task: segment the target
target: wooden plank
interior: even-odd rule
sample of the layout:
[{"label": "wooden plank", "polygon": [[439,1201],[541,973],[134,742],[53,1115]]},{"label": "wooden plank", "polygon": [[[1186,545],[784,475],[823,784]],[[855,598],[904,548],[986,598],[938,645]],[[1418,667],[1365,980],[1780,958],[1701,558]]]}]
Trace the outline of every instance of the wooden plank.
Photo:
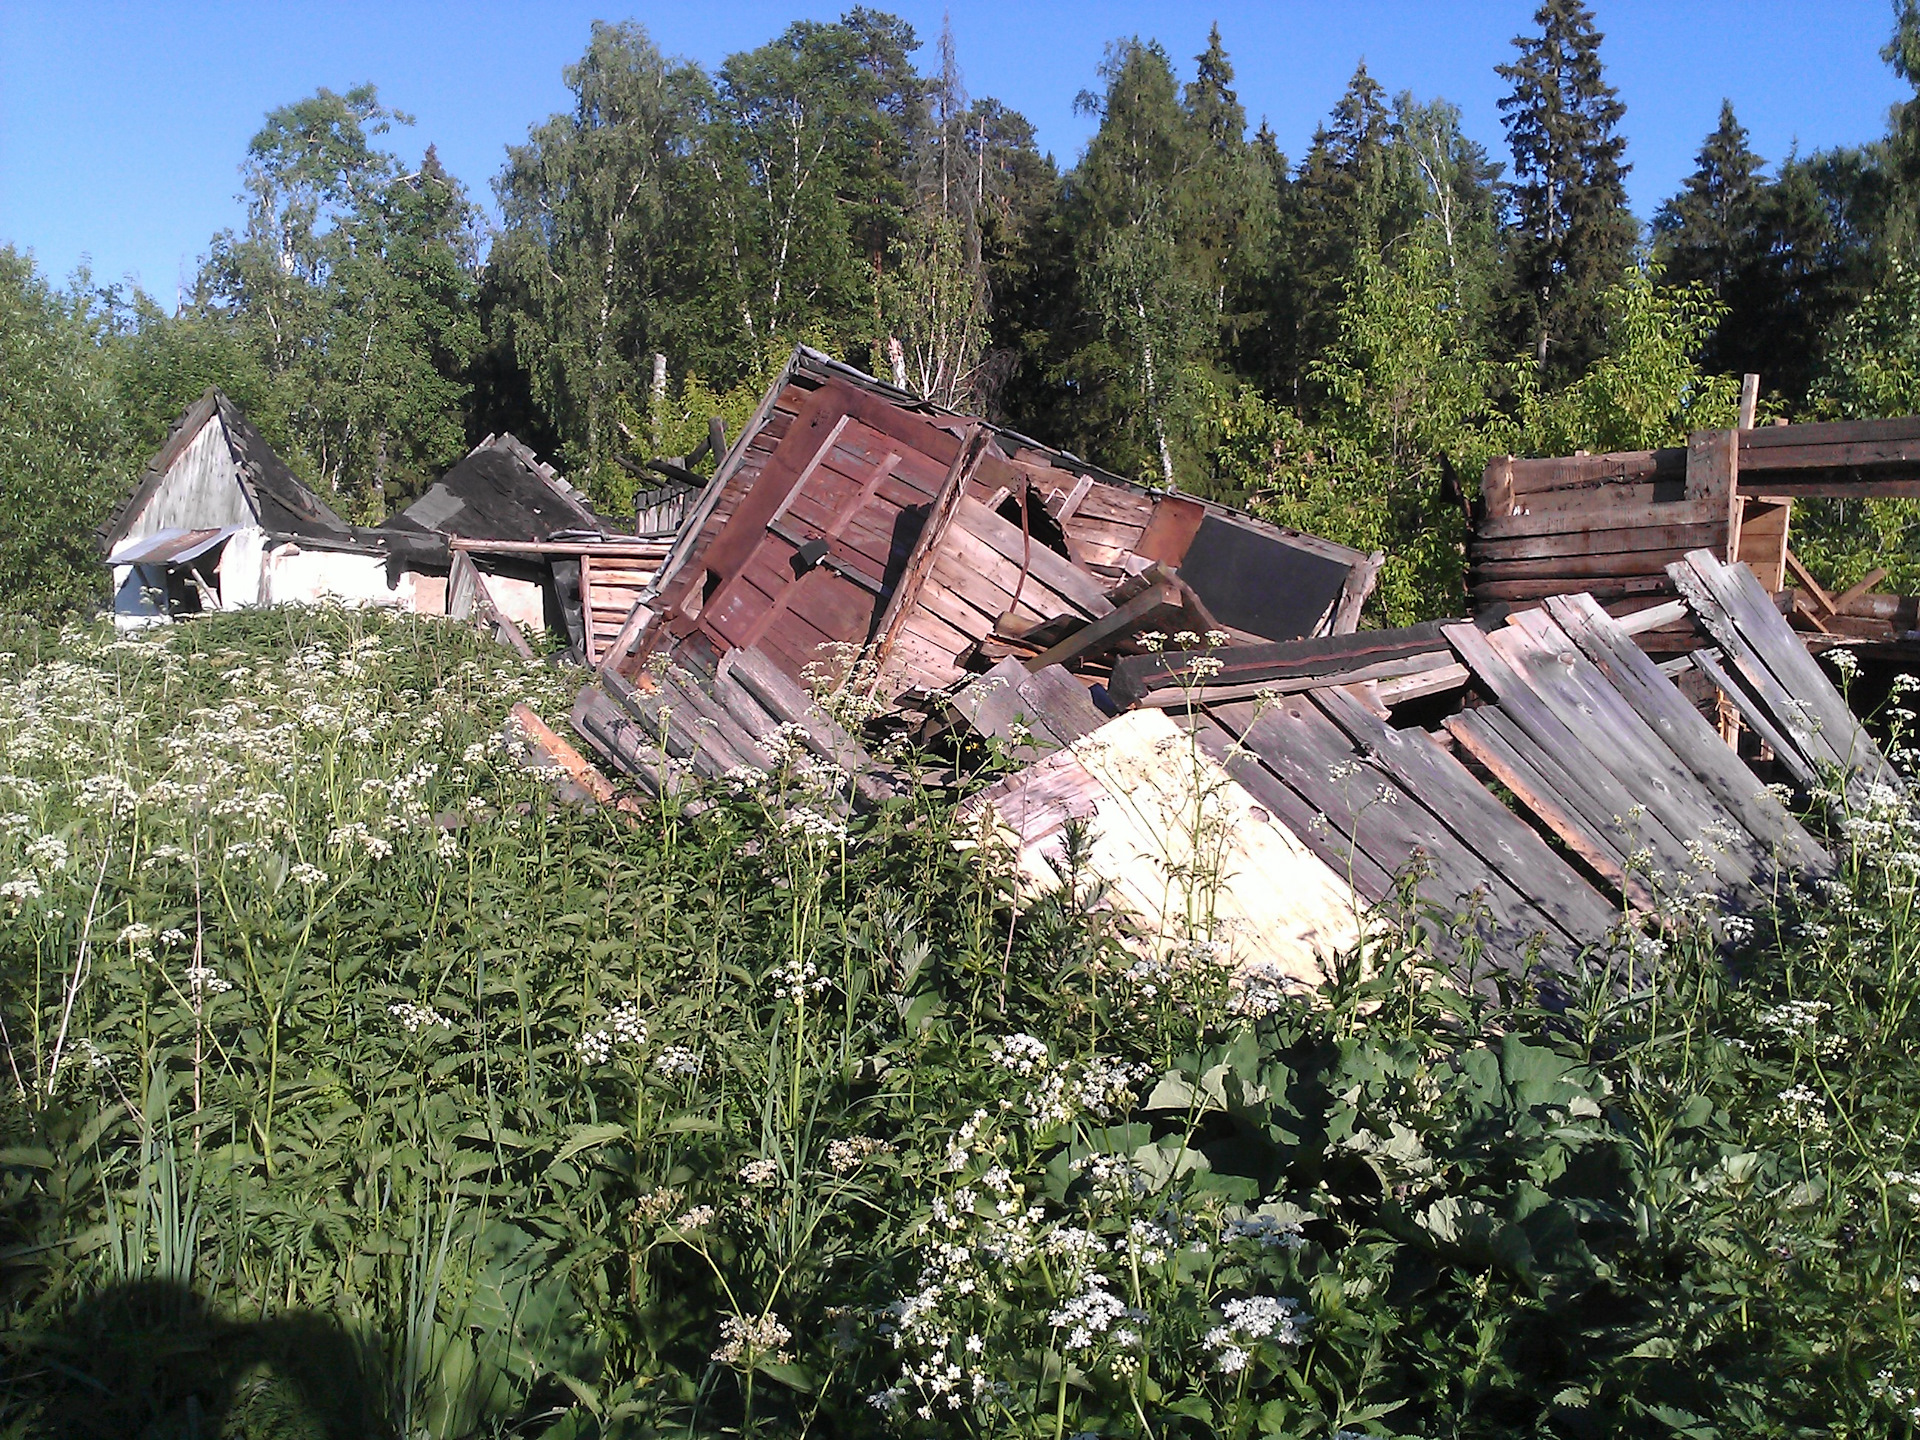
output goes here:
[{"label": "wooden plank", "polygon": [[1017,660],[1006,659],[959,692],[952,700],[952,709],[980,736],[999,740],[1015,764],[1029,765],[1049,751],[1063,748],[1069,741],[1051,729],[1044,718],[1020,695],[1019,682],[1028,676]]},{"label": "wooden plank", "polygon": [[1163,581],[1151,585],[1117,608],[1109,608],[1107,613],[1083,626],[1067,637],[1027,662],[1029,669],[1038,670],[1047,666],[1063,664],[1138,629],[1151,614],[1161,607],[1180,604],[1179,590],[1170,582]]},{"label": "wooden plank", "polygon": [[1016,687],[1022,699],[1042,717],[1049,731],[1067,745],[1104,726],[1108,718],[1094,703],[1085,687],[1062,667],[1048,666],[1016,678]]},{"label": "wooden plank", "polygon": [[1760,376],[1755,373],[1743,374],[1739,399],[1737,428],[1742,431],[1753,430],[1756,419]]},{"label": "wooden plank", "polygon": [[1076,507],[1073,518],[1113,523],[1142,532],[1152,520],[1155,502],[1152,497],[1102,482],[1094,482]]},{"label": "wooden plank", "polygon": [[1056,520],[1063,523],[1074,516],[1095,484],[1091,476],[1081,476],[1066,493],[1058,505],[1050,508]]},{"label": "wooden plank", "polygon": [[1615,623],[1626,633],[1634,636],[1673,625],[1690,617],[1691,613],[1684,600],[1672,600],[1649,606],[1627,615],[1614,615]]},{"label": "wooden plank", "polygon": [[1596,578],[1583,581],[1554,579],[1499,581],[1470,585],[1470,595],[1480,605],[1503,601],[1516,602],[1541,600],[1550,595],[1566,593],[1574,589],[1583,590],[1604,601],[1672,594],[1673,585],[1668,575],[1656,573],[1642,576]]},{"label": "wooden plank", "polygon": [[1513,504],[1528,506],[1554,502],[1558,492],[1615,489],[1626,485],[1651,483],[1663,479],[1680,479],[1684,476],[1685,451],[1677,448],[1523,459],[1506,457],[1509,491]]},{"label": "wooden plank", "polygon": [[1623,487],[1619,496],[1595,491],[1589,503],[1567,508],[1545,508],[1486,518],[1476,526],[1476,538],[1482,540],[1565,534],[1605,528],[1725,524],[1728,503],[1723,497],[1656,499],[1652,487]]},{"label": "wooden plank", "polygon": [[1394,893],[1393,878],[1353,845],[1350,839],[1338,834],[1327,819],[1238,741],[1236,732],[1228,730],[1208,711],[1180,717],[1179,722],[1199,747],[1218,764],[1261,805],[1273,813],[1303,843],[1369,903],[1379,903]]},{"label": "wooden plank", "polygon": [[1712,544],[1725,529],[1721,521],[1700,524],[1635,526],[1581,529],[1557,534],[1498,539],[1476,535],[1469,540],[1470,563],[1625,553],[1669,549],[1690,549]]},{"label": "wooden plank", "polygon": [[1351,567],[1328,629],[1333,636],[1357,632],[1365,603],[1372,594],[1386,559],[1384,551],[1373,551]]},{"label": "wooden plank", "polygon": [[1844,768],[1903,793],[1905,786],[1858,723],[1852,711],[1745,567],[1720,565],[1706,551],[1690,553],[1685,562],[1780,683],[1818,721],[1823,738]]},{"label": "wooden plank", "polygon": [[[1066,614],[1081,614],[1093,618],[1091,607],[1078,604],[1030,576],[1024,588],[1019,585],[1020,568],[1017,560],[1009,560],[966,527],[955,524],[948,532],[945,544],[957,564],[972,569],[1010,596],[1019,587],[1023,598],[1037,613],[1049,619]],[[1112,608],[1109,601],[1099,611],[1103,615]]]},{"label": "wooden plank", "polygon": [[1573,963],[1574,948],[1559,927],[1460,842],[1438,820],[1378,770],[1362,764],[1344,734],[1304,699],[1294,698],[1262,709],[1246,702],[1211,711],[1252,752],[1385,873],[1397,875],[1422,854],[1432,869],[1419,886],[1421,894],[1449,914],[1458,914],[1470,896],[1481,894],[1493,925],[1489,940],[1497,956],[1505,949],[1518,950],[1538,935],[1543,955],[1557,970]]},{"label": "wooden plank", "polygon": [[1176,567],[1182,562],[1207,512],[1205,507],[1191,500],[1176,496],[1162,496],[1153,503],[1150,520],[1133,549],[1141,558]]},{"label": "wooden plank", "polygon": [[1673,832],[1659,810],[1642,802],[1637,777],[1624,778],[1593,752],[1583,735],[1576,734],[1522,673],[1474,625],[1462,624],[1445,627],[1448,639],[1482,685],[1497,699],[1499,706],[1479,713],[1554,786],[1555,790],[1625,857],[1645,848],[1654,867],[1677,873],[1687,866],[1690,860],[1681,837],[1694,831]]},{"label": "wooden plank", "polygon": [[[1332,675],[1311,673],[1221,685],[1216,678],[1194,679],[1185,685],[1161,687],[1132,703],[1157,708],[1179,707],[1191,703],[1212,703],[1307,692],[1336,684],[1354,684],[1429,676],[1454,669],[1451,650],[1435,650],[1343,669]],[[1464,679],[1464,674],[1457,677],[1450,675],[1443,680],[1441,688],[1448,688]]]},{"label": "wooden plank", "polygon": [[582,619],[582,647],[587,665],[591,668],[597,667],[599,659],[594,620],[593,563],[591,558],[583,554],[579,561],[579,584]]},{"label": "wooden plank", "polygon": [[[1607,766],[1674,835],[1708,848],[1722,893],[1747,890],[1747,900],[1769,892],[1776,866],[1769,851],[1709,792],[1543,611],[1514,617],[1517,624],[1489,638],[1527,679],[1534,689],[1583,740],[1586,750]],[[1699,883],[1688,873],[1685,884]]]},{"label": "wooden plank", "polygon": [[971,499],[962,498],[954,524],[1015,565],[1026,570],[1030,580],[1039,582],[1080,609],[1096,617],[1109,613],[1112,607],[1101,587],[1085,572],[1035,539],[1028,544],[1020,528]]},{"label": "wooden plank", "polygon": [[823,635],[837,642],[859,647],[865,644],[871,631],[878,606],[875,595],[867,588],[823,565],[799,578],[785,593],[786,614],[801,618]]},{"label": "wooden plank", "polygon": [[1884,567],[1874,567],[1863,579],[1834,597],[1831,609],[1845,613],[1855,601],[1867,595],[1877,583],[1885,578],[1888,572]]},{"label": "wooden plank", "polygon": [[917,608],[918,598],[937,559],[955,528],[956,518],[966,504],[965,484],[984,452],[989,433],[977,426],[970,426],[964,439],[955,442],[949,472],[890,600],[875,625],[872,656],[875,672],[892,683],[912,675],[912,664],[905,656],[897,674],[890,664],[890,654],[906,617]]},{"label": "wooden plank", "polygon": [[1604,831],[1592,824],[1576,805],[1566,799],[1554,779],[1525,755],[1487,717],[1498,709],[1473,709],[1445,718],[1441,723],[1460,748],[1481,764],[1576,855],[1616,889],[1626,902],[1651,911],[1657,904],[1643,877],[1629,870],[1627,857]]},{"label": "wooden plank", "polygon": [[975,648],[978,643],[978,638],[961,631],[945,622],[936,614],[923,605],[908,614],[903,623],[902,633],[912,633],[957,665],[959,658]]},{"label": "wooden plank", "polygon": [[1830,615],[1836,613],[1837,609],[1833,598],[1811,574],[1789,547],[1785,557],[1787,566],[1821,610]]},{"label": "wooden plank", "polygon": [[572,745],[551,729],[537,713],[524,703],[517,703],[509,713],[530,744],[535,747],[576,786],[598,805],[612,807],[626,814],[636,813],[640,807],[632,798],[619,796],[611,782]]},{"label": "wooden plank", "polygon": [[[1791,501],[1768,502],[1747,498],[1742,501],[1737,558],[1751,569],[1769,593],[1777,593],[1784,588],[1789,526],[1792,507]],[[1701,548],[1691,544],[1687,549]]]},{"label": "wooden plank", "polygon": [[1820,732],[1817,715],[1794,698],[1747,639],[1712,589],[1705,584],[1689,565],[1683,562],[1672,568],[1675,584],[1702,626],[1717,641],[1727,661],[1753,691],[1779,730],[1788,738],[1809,771],[1845,768],[1836,750]]},{"label": "wooden plank", "polygon": [[1512,515],[1514,507],[1514,476],[1515,456],[1507,455],[1490,460],[1483,472],[1481,490],[1484,512],[1489,517]]},{"label": "wooden plank", "polygon": [[1296,677],[1332,678],[1386,661],[1431,656],[1437,664],[1446,662],[1448,648],[1440,620],[1400,629],[1318,637],[1282,642],[1259,642],[1202,651],[1175,650],[1122,658],[1115,665],[1110,691],[1123,707],[1156,689],[1184,686],[1195,656],[1205,655],[1221,663],[1211,683],[1223,685]]},{"label": "wooden plank", "polygon": [[479,539],[454,536],[447,539],[448,548],[455,552],[490,554],[518,554],[567,557],[588,555],[597,559],[617,559],[656,563],[665,557],[670,547],[664,542],[607,540],[521,541]]},{"label": "wooden plank", "polygon": [[1476,556],[1471,562],[1469,583],[1476,588],[1495,583],[1536,579],[1562,579],[1573,580],[1625,576],[1646,576],[1664,572],[1664,566],[1683,557],[1693,545],[1666,548],[1592,554],[1551,555],[1534,558],[1499,560]]},{"label": "wooden plank", "polygon": [[1738,711],[1743,720],[1773,752],[1776,759],[1801,788],[1810,790],[1818,781],[1818,777],[1798,746],[1786,739],[1775,727],[1766,709],[1728,675],[1719,663],[1720,657],[1710,650],[1696,649],[1689,657],[1691,664],[1703,674]]},{"label": "wooden plank", "polygon": [[1620,914],[1532,830],[1489,794],[1455,758],[1419,729],[1400,730],[1386,724],[1341,689],[1331,688],[1311,693],[1312,702],[1408,793],[1418,799],[1469,849],[1553,921],[1577,946],[1603,943]]},{"label": "wooden plank", "polygon": [[1786,857],[1794,867],[1822,876],[1832,874],[1832,858],[1779,803],[1631,639],[1587,596],[1574,596],[1547,602],[1550,615],[1661,739],[1761,844]]},{"label": "wooden plank", "polygon": [[619,770],[638,780],[656,797],[676,792],[679,780],[656,740],[598,687],[589,685],[578,692],[570,719],[574,729]]},{"label": "wooden plank", "polygon": [[[1775,451],[1789,451],[1807,447],[1863,444],[1920,445],[1920,417],[1905,416],[1890,419],[1837,421],[1761,427],[1741,437],[1743,448],[1762,456]],[[1763,459],[1756,459],[1757,464],[1769,463]]]},{"label": "wooden plank", "polygon": [[1464,687],[1471,678],[1471,672],[1464,665],[1445,665],[1405,676],[1365,682],[1372,696],[1380,703],[1389,707],[1414,699],[1443,693]]}]

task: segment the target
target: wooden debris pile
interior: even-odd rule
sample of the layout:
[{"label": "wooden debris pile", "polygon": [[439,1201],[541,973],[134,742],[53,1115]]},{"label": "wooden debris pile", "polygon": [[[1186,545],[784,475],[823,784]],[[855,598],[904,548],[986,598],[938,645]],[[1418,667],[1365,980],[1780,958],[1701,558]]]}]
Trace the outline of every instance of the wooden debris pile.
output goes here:
[{"label": "wooden debris pile", "polygon": [[[687,511],[684,525],[617,630],[590,638],[599,669],[574,706],[574,727],[603,758],[659,796],[698,780],[749,780],[803,761],[851,777],[850,804],[879,804],[990,743],[1017,769],[968,804],[970,821],[1010,842],[1026,890],[1091,878],[1155,964],[1206,958],[1283,982],[1311,983],[1326,950],[1354,942],[1370,909],[1413,887],[1437,953],[1540,974],[1564,989],[1644,914],[1698,905],[1724,924],[1835,864],[1766,780],[1868,806],[1905,790],[1789,623],[1781,596],[1791,498],[1844,483],[1885,486],[1902,440],[1853,426],[1703,433],[1685,451],[1495,463],[1470,555],[1479,619],[1355,633],[1380,560],[1213,505],[1132,484],[1004,429],[947,412],[801,349]],[[1825,597],[1830,615],[1859,597]]]},{"label": "wooden debris pile", "polygon": [[[761,723],[797,723],[760,688],[747,705],[727,682],[737,672],[776,673],[798,694],[823,678],[857,685],[867,703],[924,719],[944,712],[948,694],[1003,661],[1035,670],[1072,662],[1083,694],[1154,632],[1213,632],[1232,644],[1352,632],[1381,560],[1202,501],[1138,486],[996,425],[948,412],[803,348],[797,352],[695,502],[667,557],[616,635],[594,645],[600,673],[576,709],[578,726],[609,760],[656,789],[671,778],[659,764],[639,764],[632,745],[661,749],[702,775],[763,762]],[[710,721],[675,738],[657,719],[661,709]]]},{"label": "wooden debris pile", "polygon": [[[1708,900],[1716,916],[1752,913],[1793,881],[1832,874],[1834,860],[1672,682],[1675,672],[1701,667],[1772,747],[1783,775],[1805,788],[1839,776],[1862,806],[1901,783],[1749,570],[1699,549],[1673,563],[1666,578],[1682,598],[1621,622],[1589,595],[1558,597],[1485,626],[1466,621],[1258,649],[1153,656],[1119,666],[1114,689],[1143,707],[1064,746],[980,797],[1020,850],[1022,873],[1040,889],[1061,871],[1069,826],[1090,823],[1108,836],[1100,870],[1148,934],[1184,941],[1167,878],[1189,873],[1207,805],[1233,817],[1227,863],[1206,913],[1249,920],[1204,937],[1236,965],[1258,964],[1311,983],[1328,936],[1352,932],[1355,904],[1386,901],[1400,876],[1415,875],[1436,950],[1457,956],[1481,944],[1488,964],[1510,968],[1527,956],[1568,986],[1629,913]],[[1663,667],[1648,656],[1635,635],[1677,621],[1681,610],[1718,642]],[[1214,770],[1194,785],[1194,748]],[[1158,823],[1138,823],[1143,794]],[[1164,743],[1177,728],[1193,745]]]},{"label": "wooden debris pile", "polygon": [[[1618,615],[1663,602],[1674,594],[1666,569],[1695,547],[1709,549],[1724,560],[1743,562],[1816,648],[1843,641],[1906,642],[1918,626],[1915,597],[1876,593],[1883,569],[1837,595],[1816,582],[1790,548],[1794,501],[1811,498],[1857,499],[1920,496],[1920,417],[1875,421],[1752,427],[1750,415],[1741,429],[1696,432],[1684,448],[1538,459],[1496,458],[1485,471],[1468,550],[1470,595],[1476,607],[1535,602],[1549,595],[1588,592]],[[1690,636],[1677,632],[1649,640],[1656,650],[1689,648]]]}]

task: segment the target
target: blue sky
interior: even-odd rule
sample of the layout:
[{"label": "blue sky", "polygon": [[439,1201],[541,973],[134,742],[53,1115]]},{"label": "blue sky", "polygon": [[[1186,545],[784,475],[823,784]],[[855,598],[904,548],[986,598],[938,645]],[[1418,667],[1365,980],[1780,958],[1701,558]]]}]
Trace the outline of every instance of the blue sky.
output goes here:
[{"label": "blue sky", "polygon": [[[177,3],[140,5],[0,0],[0,239],[32,250],[55,278],[89,255],[97,280],[132,277],[169,303],[215,231],[240,222],[238,164],[265,111],[316,89],[374,81],[387,102],[418,117],[397,145],[415,155],[430,140],[483,204],[506,145],[567,101],[560,70],[581,52],[592,18],[641,20],[664,50],[709,64],[775,36],[794,17],[833,19],[845,6],[785,0],[656,5],[460,3]],[[1362,56],[1387,89],[1448,97],[1463,108],[1467,131],[1504,159],[1493,67],[1511,56],[1510,37],[1529,27],[1536,0],[1446,4],[1391,0],[1191,6],[1116,0],[1095,4],[874,2],[911,20],[931,52],[945,11],[950,13],[969,90],[1023,110],[1063,166],[1080,153],[1091,124],[1071,108],[1077,91],[1092,86],[1105,43],[1124,34],[1160,39],[1187,77],[1212,20],[1219,20],[1251,120],[1265,118],[1296,159]],[[1728,95],[1765,158],[1877,137],[1903,88],[1877,55],[1892,27],[1889,0],[1597,0],[1608,73],[1626,103],[1631,202],[1643,219],[1678,186]]]}]

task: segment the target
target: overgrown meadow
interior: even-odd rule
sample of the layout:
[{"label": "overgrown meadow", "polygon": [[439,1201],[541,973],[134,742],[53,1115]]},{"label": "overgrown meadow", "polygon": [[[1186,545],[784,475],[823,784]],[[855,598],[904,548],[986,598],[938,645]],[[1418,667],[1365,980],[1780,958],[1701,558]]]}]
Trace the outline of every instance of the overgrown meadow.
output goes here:
[{"label": "overgrown meadow", "polygon": [[1602,965],[1623,982],[1549,1013],[1523,981],[1496,993],[1440,983],[1419,936],[1459,918],[1398,912],[1312,996],[1190,962],[1155,964],[1122,947],[1085,877],[1016,916],[1004,860],[966,837],[941,793],[847,818],[827,779],[798,758],[772,786],[737,784],[635,820],[558,804],[503,725],[516,699],[562,723],[575,679],[442,622],[384,614],[282,611],[221,616],[119,639],[106,629],[10,632],[0,664],[0,1095],[0,1432],[100,1436],[866,1435],[1119,1436],[1910,1436],[1920,1415],[1914,1210],[1920,1208],[1919,825],[1898,806],[1836,822],[1849,882],[1794,901],[1727,953],[1685,915]]}]

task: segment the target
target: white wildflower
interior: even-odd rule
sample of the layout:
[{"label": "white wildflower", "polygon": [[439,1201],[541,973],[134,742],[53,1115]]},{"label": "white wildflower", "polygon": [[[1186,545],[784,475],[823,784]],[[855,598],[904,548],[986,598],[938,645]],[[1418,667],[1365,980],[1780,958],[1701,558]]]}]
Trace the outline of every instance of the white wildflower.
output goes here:
[{"label": "white wildflower", "polygon": [[427,1028],[452,1028],[451,1022],[433,1007],[406,1001],[389,1004],[389,1012],[398,1019],[406,1033],[413,1034]]}]

